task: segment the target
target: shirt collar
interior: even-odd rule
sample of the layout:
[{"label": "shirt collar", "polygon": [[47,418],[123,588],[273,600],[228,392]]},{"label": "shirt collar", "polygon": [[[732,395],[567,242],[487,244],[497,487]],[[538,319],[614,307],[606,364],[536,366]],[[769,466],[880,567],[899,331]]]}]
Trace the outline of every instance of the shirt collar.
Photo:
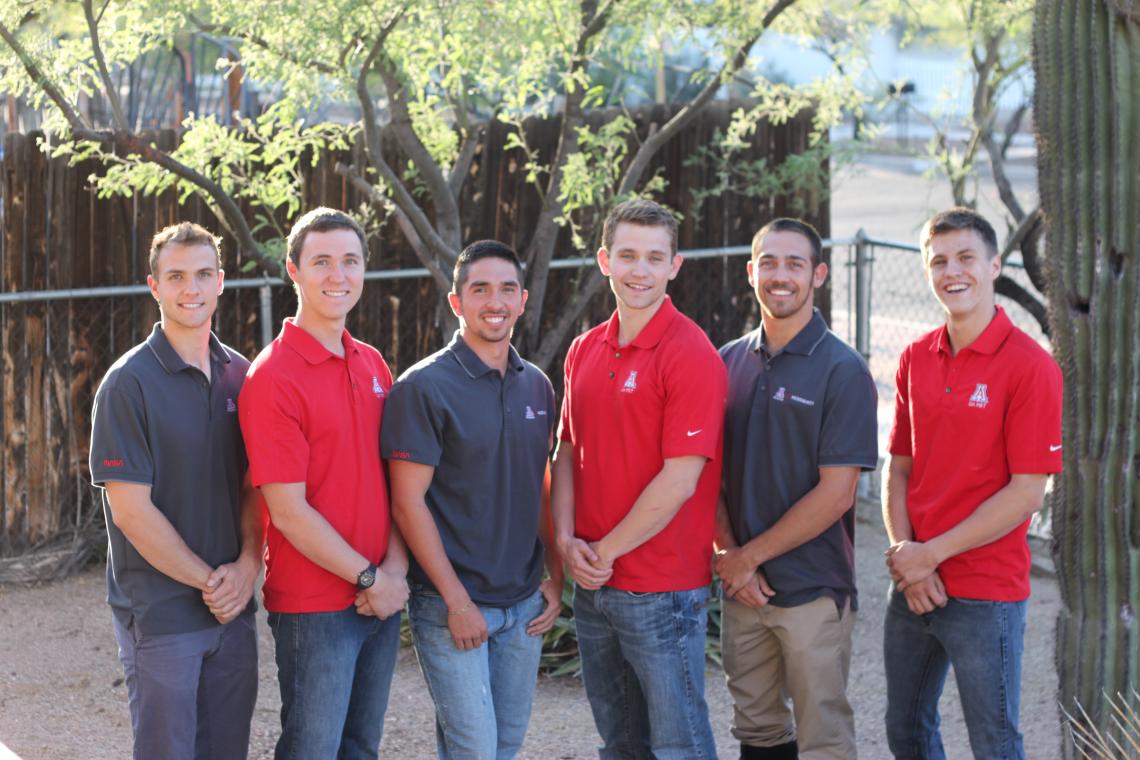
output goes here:
[{"label": "shirt collar", "polygon": [[[1004,309],[999,305],[993,318],[980,335],[968,346],[961,350],[969,350],[977,353],[992,355],[998,350],[1012,330],[1013,325]],[[952,354],[947,326],[943,325],[936,333],[930,349],[948,355]]]},{"label": "shirt collar", "polygon": [[[461,331],[457,330],[447,348],[455,357],[458,363],[471,378],[477,378],[491,372],[497,372],[497,370],[487,366],[470,347],[466,344],[461,335]],[[515,347],[508,344],[508,367],[517,372],[523,372],[524,364]]]},{"label": "shirt collar", "polygon": [[[181,358],[171,344],[161,328],[161,323],[155,323],[151,333],[146,342],[148,346],[163,369],[170,375],[187,369],[191,366]],[[209,339],[209,349],[212,360],[225,364],[230,363],[231,359],[216,336],[211,331]]]},{"label": "shirt collar", "polygon": [[[666,295],[657,311],[650,320],[630,343],[630,346],[643,349],[651,349],[657,345],[667,332],[675,317],[679,312],[672,303],[670,296]],[[620,323],[619,314],[616,309],[607,324],[605,332],[605,340],[614,347],[619,347],[619,335]]]},{"label": "shirt collar", "polygon": [[[281,339],[284,344],[289,346],[310,364],[316,365],[336,356],[321,344],[315,337],[296,324],[294,318],[290,317],[284,320]],[[342,342],[346,356],[350,353],[358,353],[359,350],[348,331],[345,328],[342,332]]]},{"label": "shirt collar", "polygon": [[[777,353],[790,353],[806,356],[810,356],[827,334],[828,327],[819,309],[813,307],[812,317],[806,325]],[[768,348],[762,324],[756,331],[756,338],[754,342],[753,351],[758,351],[762,348],[767,352]]]}]

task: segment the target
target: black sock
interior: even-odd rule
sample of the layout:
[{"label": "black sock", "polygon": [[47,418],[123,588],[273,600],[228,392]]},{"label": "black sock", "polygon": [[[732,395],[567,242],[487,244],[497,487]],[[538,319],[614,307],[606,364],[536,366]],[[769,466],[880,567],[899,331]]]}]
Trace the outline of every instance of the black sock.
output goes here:
[{"label": "black sock", "polygon": [[798,760],[798,743],[794,740],[784,744],[767,747],[754,746],[741,743],[740,748],[740,760]]}]

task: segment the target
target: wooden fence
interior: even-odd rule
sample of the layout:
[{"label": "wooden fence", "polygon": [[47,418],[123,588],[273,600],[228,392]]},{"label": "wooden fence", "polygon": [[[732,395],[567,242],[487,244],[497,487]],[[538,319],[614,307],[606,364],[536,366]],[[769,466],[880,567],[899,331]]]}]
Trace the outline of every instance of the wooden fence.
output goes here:
[{"label": "wooden fence", "polygon": [[[0,418],[0,558],[61,538],[94,531],[102,520],[87,465],[91,402],[99,380],[116,357],[146,336],[159,314],[150,297],[114,296],[0,304],[2,411]],[[185,219],[219,228],[205,204],[193,198],[180,205],[175,193],[101,199],[90,189],[88,177],[101,169],[94,163],[70,166],[63,160],[51,160],[40,148],[43,134],[10,134],[5,138],[0,193],[0,293],[99,287],[144,283],[149,239],[158,228]],[[789,212],[788,197],[748,198],[733,195],[710,199],[695,209],[690,191],[713,184],[713,169],[684,161],[730,120],[732,105],[719,102],[662,150],[651,167],[668,181],[662,201],[685,214],[678,241],[681,249],[745,244],[766,220]],[[519,153],[502,149],[504,125],[495,123],[461,196],[464,239],[496,238],[523,250],[540,207],[540,197],[524,176]],[[436,321],[441,300],[429,278],[370,283],[348,326],[357,336],[378,346],[397,372],[442,344]],[[738,264],[729,271],[719,258],[688,264],[670,290],[679,306],[709,330],[714,342],[721,343],[756,321],[755,305]],[[221,339],[252,357],[260,347],[259,304],[256,289],[223,293],[214,325]],[[765,157],[773,167],[808,145],[810,114],[776,127],[762,126],[743,161]],[[306,176],[303,209],[319,205],[354,209],[362,197],[332,170],[337,156],[325,156]],[[394,269],[420,266],[392,223],[370,240],[370,269]],[[555,151],[558,120],[537,117],[527,122],[528,141],[546,159]],[[555,270],[546,304],[549,319],[567,302],[579,272]],[[827,197],[808,199],[811,220],[825,237],[829,234]],[[291,290],[277,288],[272,302],[275,325],[296,308]],[[657,106],[633,113],[643,137],[651,123],[663,123],[671,107]],[[228,240],[223,246],[224,265],[230,277],[241,277],[243,263]],[[597,322],[613,307],[608,292],[595,299],[584,320]],[[574,250],[567,233],[559,239],[558,258],[593,253]],[[178,135],[169,131],[157,135],[163,145],[174,146]],[[589,119],[600,122],[611,114],[594,111]],[[552,368],[551,377],[560,380],[560,368]]]}]

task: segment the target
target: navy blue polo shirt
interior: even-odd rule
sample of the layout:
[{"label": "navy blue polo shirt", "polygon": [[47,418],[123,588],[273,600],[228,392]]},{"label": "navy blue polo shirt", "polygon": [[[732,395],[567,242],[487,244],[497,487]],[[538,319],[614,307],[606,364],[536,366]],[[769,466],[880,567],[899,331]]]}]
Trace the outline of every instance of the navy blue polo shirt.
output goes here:
[{"label": "navy blue polo shirt", "polygon": [[[852,466],[871,471],[877,466],[877,391],[865,360],[829,330],[817,309],[809,323],[781,350],[772,354],[767,347],[762,326],[719,349],[727,368],[729,389],[725,428],[724,492],[735,538],[742,545],[772,526],[803,496],[819,483],[819,467]],[[857,607],[854,567],[854,503],[844,516],[820,535],[762,566],[776,594],[771,603],[786,607],[803,605],[826,593],[841,606],[848,599]]]},{"label": "navy blue polo shirt", "polygon": [[[211,377],[183,362],[156,323],[150,337],[115,361],[98,388],[94,401],[90,462],[93,485],[116,481],[151,485],[151,500],[191,550],[212,567],[235,561],[241,550],[240,491],[247,464],[238,421],[237,400],[250,362],[210,335]],[[219,625],[206,606],[198,589],[180,583],[157,571],[137,551],[113,523],[105,489],[101,489],[109,541],[108,569],[108,601],[125,626],[132,623],[143,634],[184,633]]]},{"label": "navy blue polo shirt", "polygon": [[[436,470],[425,497],[451,565],[473,601],[486,606],[511,606],[534,594],[542,578],[544,553],[538,535],[543,483],[557,413],[552,385],[541,369],[523,360],[511,346],[505,375],[483,363],[457,333],[448,346],[408,369],[391,388],[382,423],[381,446],[382,456],[433,466]],[[409,574],[411,581],[433,589],[430,579],[413,557]]]}]

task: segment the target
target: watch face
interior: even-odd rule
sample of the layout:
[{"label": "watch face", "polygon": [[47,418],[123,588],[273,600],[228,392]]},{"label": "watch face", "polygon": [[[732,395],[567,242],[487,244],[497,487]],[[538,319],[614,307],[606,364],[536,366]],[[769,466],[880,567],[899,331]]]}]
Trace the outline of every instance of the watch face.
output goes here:
[{"label": "watch face", "polygon": [[372,586],[375,580],[375,572],[370,568],[362,571],[358,578],[357,584],[359,588],[366,589]]}]

